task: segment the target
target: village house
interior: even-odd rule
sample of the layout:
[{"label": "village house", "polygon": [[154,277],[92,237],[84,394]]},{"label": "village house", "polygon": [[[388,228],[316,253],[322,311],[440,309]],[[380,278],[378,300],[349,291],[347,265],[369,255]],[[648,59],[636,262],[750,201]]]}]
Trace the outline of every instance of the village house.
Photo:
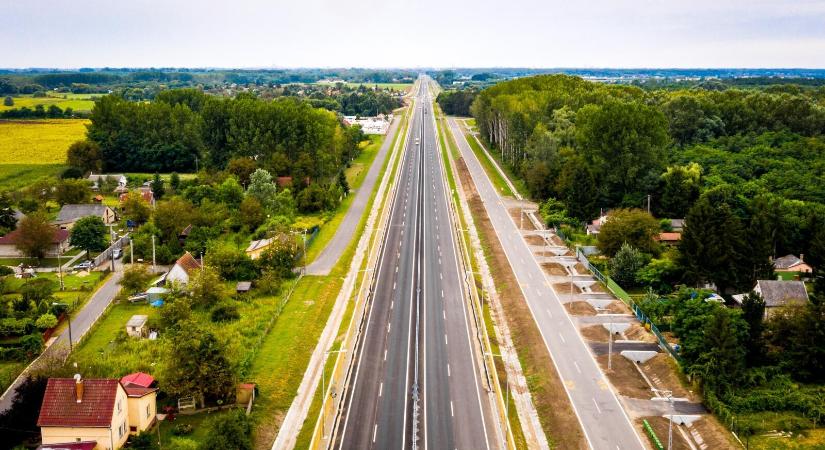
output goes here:
[{"label": "village house", "polygon": [[50,378],[48,381],[37,424],[41,429],[42,444],[53,444],[84,442],[95,442],[95,450],[112,450],[121,448],[126,442],[129,436],[128,397],[124,388],[117,379],[82,379],[79,374],[72,378]]},{"label": "village house", "polygon": [[587,235],[594,235],[599,234],[601,226],[608,220],[608,214],[601,214],[599,218],[592,220],[591,223],[586,226],[586,231]]},{"label": "village house", "polygon": [[[155,201],[154,194],[151,187],[142,186],[136,190],[140,194],[140,198],[150,206],[155,206]],[[129,192],[124,192],[119,195],[119,201],[122,203],[127,199]]]},{"label": "village house", "polygon": [[58,214],[57,218],[53,223],[60,228],[65,229],[71,229],[76,222],[82,218],[93,216],[100,217],[106,226],[117,221],[117,215],[113,209],[103,204],[68,204],[63,206]]},{"label": "village house", "polygon": [[150,428],[155,423],[157,388],[151,387],[155,380],[147,374],[138,372],[119,379],[83,379],[79,374],[72,378],[49,378],[38,421],[44,448],[68,448],[63,445],[76,444],[86,444],[85,449],[112,450],[120,448],[125,444],[130,434],[137,434]]},{"label": "village house", "polygon": [[774,259],[774,267],[776,272],[787,272],[812,273],[813,270],[811,266],[804,262],[804,255],[800,254],[799,258],[792,254]]},{"label": "village house", "polygon": [[[21,238],[21,232],[17,229],[8,233],[0,238],[0,257],[14,258],[18,258],[26,256],[18,249],[17,245]],[[55,228],[51,244],[45,253],[45,257],[56,257],[69,249],[69,232],[64,229],[59,229]]]},{"label": "village house", "polygon": [[148,332],[147,321],[148,323],[148,315],[133,315],[127,323],[126,328],[127,335],[133,337],[142,338],[147,336]]},{"label": "village house", "polygon": [[154,425],[156,418],[156,404],[157,388],[152,387],[155,380],[151,375],[141,372],[137,372],[125,376],[121,378],[120,382],[127,395],[128,401],[129,433],[136,434],[146,430]]},{"label": "village house", "polygon": [[[804,282],[800,281],[768,280],[758,280],[756,285],[752,291],[760,295],[765,303],[765,316],[766,318],[778,308],[789,305],[800,304],[805,304],[810,300]],[[748,293],[733,295],[734,301],[741,305]]]},{"label": "village house", "polygon": [[677,232],[662,232],[655,236],[655,240],[665,245],[674,246],[678,245],[681,240],[681,233]]},{"label": "village house", "polygon": [[251,242],[245,251],[248,256],[253,260],[258,259],[265,250],[270,247],[274,240],[273,238],[265,238],[267,239],[255,240],[251,241]]},{"label": "village house", "polygon": [[196,271],[201,269],[201,263],[197,260],[187,251],[179,258],[165,276],[165,282],[169,284],[177,282],[184,285],[187,284]]},{"label": "village house", "polygon": [[117,182],[117,186],[116,191],[126,189],[128,181],[125,175],[121,174],[97,174],[91,173],[87,179],[92,183],[92,189],[97,190],[99,189],[101,184],[108,181]]}]

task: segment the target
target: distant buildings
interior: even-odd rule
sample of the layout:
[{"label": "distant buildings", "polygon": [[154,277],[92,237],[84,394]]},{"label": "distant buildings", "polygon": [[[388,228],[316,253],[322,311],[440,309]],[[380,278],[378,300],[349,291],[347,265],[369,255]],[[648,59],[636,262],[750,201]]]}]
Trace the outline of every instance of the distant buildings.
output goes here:
[{"label": "distant buildings", "polygon": [[[789,305],[798,304],[805,304],[810,300],[804,282],[800,281],[768,280],[758,280],[752,292],[759,294],[765,302],[765,317],[767,317],[777,308]],[[734,301],[741,305],[748,293],[733,295]]]},{"label": "distant buildings", "polygon": [[194,272],[201,269],[201,263],[193,257],[191,253],[187,251],[179,258],[165,276],[165,280],[167,284],[177,282],[184,285],[188,283]]},{"label": "distant buildings", "polygon": [[392,114],[388,116],[381,115],[374,117],[344,116],[344,123],[350,126],[358,125],[361,126],[362,130],[365,134],[372,134],[385,135],[393,118]]},{"label": "distant buildings", "polygon": [[120,191],[126,189],[128,181],[125,175],[121,174],[97,174],[91,173],[87,179],[92,183],[92,189],[96,190],[100,189],[101,184],[108,182],[115,182],[118,184],[114,191]]},{"label": "distant buildings", "polygon": [[266,238],[268,239],[255,240],[251,241],[245,252],[250,258],[254,260],[260,258],[261,254],[265,250],[270,247],[274,240],[273,238]]},{"label": "distant buildings", "polygon": [[775,272],[796,272],[810,274],[813,270],[811,266],[804,262],[802,253],[799,257],[792,254],[774,259]]}]

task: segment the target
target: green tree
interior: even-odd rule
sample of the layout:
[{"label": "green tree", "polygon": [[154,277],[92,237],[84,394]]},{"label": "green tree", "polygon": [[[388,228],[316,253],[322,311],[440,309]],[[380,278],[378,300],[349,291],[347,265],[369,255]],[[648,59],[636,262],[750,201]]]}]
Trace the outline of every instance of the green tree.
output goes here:
[{"label": "green tree", "polygon": [[660,173],[665,160],[664,149],[668,142],[667,125],[664,115],[653,107],[637,102],[624,102],[610,100],[600,106],[588,105],[580,109],[576,115],[577,142],[582,154],[593,169],[604,188],[604,192],[613,204],[619,204],[628,198],[649,192],[651,187],[648,183],[656,174]]},{"label": "green tree", "polygon": [[74,143],[70,146],[67,152],[67,163],[69,166],[76,167],[85,172],[100,172],[102,168],[102,160],[100,147],[96,142],[88,140],[82,140]]},{"label": "green tree", "polygon": [[557,189],[567,206],[568,213],[581,221],[588,221],[597,215],[596,201],[597,195],[596,183],[595,178],[587,163],[581,157],[574,157],[567,160],[563,168],[558,182]]},{"label": "green tree", "polygon": [[180,232],[194,221],[194,206],[190,202],[178,197],[173,197],[164,201],[157,202],[152,219],[153,222],[158,229],[165,242],[177,242],[177,238]]},{"label": "green tree", "polygon": [[701,167],[694,162],[687,166],[676,166],[668,167],[666,172],[661,177],[663,186],[661,196],[659,203],[659,212],[663,217],[678,218],[683,218],[691,206],[699,196],[699,181],[701,173]]},{"label": "green tree", "polygon": [[234,392],[236,377],[226,353],[226,347],[212,333],[203,329],[196,322],[189,322],[183,325],[179,324],[168,334],[169,345],[165,346],[167,364],[163,373],[163,385],[168,394],[176,397],[193,395],[197,398],[203,396],[207,402],[228,401]]},{"label": "green tree", "polygon": [[742,317],[748,325],[748,337],[746,345],[746,356],[749,366],[755,366],[762,362],[764,355],[764,342],[763,335],[764,327],[765,303],[763,298],[757,292],[751,292],[743,299],[742,306]]},{"label": "green tree", "polygon": [[809,383],[821,383],[825,382],[825,318],[825,303],[814,298],[805,305],[795,305],[783,307],[772,313],[765,327],[770,357],[791,374],[793,378],[799,381]]},{"label": "green tree", "polygon": [[239,207],[244,198],[244,191],[242,187],[234,176],[229,176],[218,188],[218,195],[221,201],[229,207],[234,209]]},{"label": "green tree", "polygon": [[226,171],[231,174],[234,175],[243,186],[248,186],[250,183],[250,179],[252,174],[257,168],[255,161],[249,158],[240,157],[242,158],[234,158],[229,161],[227,165]]},{"label": "green tree", "polygon": [[150,206],[144,199],[141,193],[137,191],[130,191],[121,203],[122,215],[123,218],[136,224],[143,224],[150,218],[151,212]]},{"label": "green tree", "polygon": [[103,251],[107,248],[108,244],[107,236],[108,232],[107,228],[100,217],[96,216],[90,216],[82,218],[75,223],[71,230],[70,237],[70,241],[71,245],[78,247],[90,253]]},{"label": "green tree", "polygon": [[350,192],[350,187],[345,173],[343,170],[339,172],[337,182],[341,189],[344,195],[348,195]]},{"label": "green tree", "polygon": [[566,206],[564,203],[551,197],[541,204],[539,211],[546,224],[551,227],[555,227],[563,224],[572,222],[572,219],[568,216]]},{"label": "green tree", "polygon": [[685,227],[679,247],[680,253],[679,263],[684,271],[684,276],[687,281],[698,284],[712,281],[720,293],[725,294],[731,288],[738,290],[748,290],[753,287],[750,283],[752,274],[744,251],[746,247],[742,223],[727,201],[717,199],[711,194],[704,194],[692,207],[685,219]]},{"label": "green tree", "polygon": [[164,182],[158,173],[156,172],[151,183],[151,187],[155,198],[160,199],[164,196],[165,192]]},{"label": "green tree", "polygon": [[222,289],[220,277],[217,271],[213,267],[206,266],[195,274],[187,285],[193,305],[201,307],[211,307],[221,301],[222,297]]},{"label": "green tree", "polygon": [[128,294],[142,292],[146,287],[153,277],[153,275],[147,270],[146,266],[139,264],[131,265],[125,269],[119,283],[123,289]]},{"label": "green tree", "polygon": [[609,262],[610,275],[620,286],[627,287],[635,286],[637,282],[636,274],[645,265],[645,260],[644,255],[628,243],[624,243]]},{"label": "green tree", "polygon": [[657,244],[653,238],[659,234],[659,222],[645,211],[638,209],[617,209],[610,212],[606,221],[601,227],[597,239],[597,244],[601,252],[612,258],[625,242],[645,253],[657,253]]},{"label": "green tree", "polygon": [[178,173],[177,172],[173,172],[170,176],[170,187],[171,187],[173,191],[177,192],[180,186],[180,177]]},{"label": "green tree", "polygon": [[51,248],[56,232],[45,213],[37,211],[27,215],[20,222],[18,227],[19,237],[15,245],[25,256],[39,259],[44,257],[47,251]]},{"label": "green tree", "polygon": [[211,421],[207,423],[207,430],[206,437],[199,446],[197,450],[223,450],[227,449],[242,450],[252,450],[251,434],[252,426],[247,416],[241,410],[235,409],[227,413],[214,417]]},{"label": "green tree", "polygon": [[55,194],[57,202],[62,205],[69,204],[79,204],[88,203],[91,197],[91,191],[88,180],[82,179],[64,179],[58,183]]},{"label": "green tree", "polygon": [[266,215],[260,202],[254,197],[248,196],[244,198],[239,207],[239,217],[242,224],[246,226],[250,230],[254,230],[263,224],[266,219]]},{"label": "green tree", "polygon": [[247,191],[247,195],[254,197],[267,209],[269,209],[276,195],[277,190],[275,185],[272,181],[272,177],[269,172],[264,169],[256,169],[251,175],[249,185]]},{"label": "green tree", "polygon": [[741,378],[745,369],[745,358],[746,354],[745,345],[747,338],[747,323],[743,320],[739,311],[734,310],[723,307],[716,307],[704,328],[702,345],[704,349],[697,359],[691,371],[700,375],[706,387],[715,392],[723,392],[734,387]]},{"label": "green tree", "polygon": [[15,106],[14,105],[14,101],[12,97],[10,96],[6,96],[4,99],[4,106],[9,107]]}]

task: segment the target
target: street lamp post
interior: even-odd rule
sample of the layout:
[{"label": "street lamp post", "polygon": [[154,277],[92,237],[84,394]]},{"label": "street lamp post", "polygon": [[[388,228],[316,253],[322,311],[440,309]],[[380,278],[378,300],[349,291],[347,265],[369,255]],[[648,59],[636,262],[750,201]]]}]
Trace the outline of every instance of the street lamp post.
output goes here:
[{"label": "street lamp post", "polygon": [[653,390],[660,398],[664,398],[669,403],[670,407],[669,421],[668,436],[668,441],[667,450],[672,450],[672,437],[673,433],[672,429],[673,421],[673,415],[675,411],[674,407],[673,392],[670,390],[660,390],[655,388],[651,390]]},{"label": "street lamp post", "polygon": [[52,306],[64,306],[66,309],[68,324],[69,339],[70,353],[72,352],[73,348],[72,338],[71,317],[69,306],[67,303],[56,302],[52,302]]},{"label": "street lamp post", "polygon": [[326,440],[330,436],[327,436],[326,429],[326,419],[325,415],[326,409],[325,407],[326,403],[325,371],[326,359],[330,353],[343,353],[347,351],[346,349],[340,349],[338,350],[331,350],[325,352],[325,356],[324,363],[322,367],[322,410],[321,414],[322,426],[322,439]]}]

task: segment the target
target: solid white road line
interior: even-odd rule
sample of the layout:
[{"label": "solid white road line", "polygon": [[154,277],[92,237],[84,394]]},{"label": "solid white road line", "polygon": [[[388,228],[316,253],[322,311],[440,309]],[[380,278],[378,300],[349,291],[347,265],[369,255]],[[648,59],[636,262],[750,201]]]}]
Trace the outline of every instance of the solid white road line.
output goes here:
[{"label": "solid white road line", "polygon": [[374,426],[374,431],[372,441],[374,444],[376,440],[377,430],[377,422]]},{"label": "solid white road line", "polygon": [[559,336],[562,342],[565,343],[566,343],[566,342],[564,338],[564,337],[561,332],[559,332]]},{"label": "solid white road line", "polygon": [[599,407],[598,403],[597,403],[595,398],[593,398],[593,402],[596,407],[597,410],[600,415],[602,412],[600,408]]},{"label": "solid white road line", "polygon": [[383,382],[381,382],[379,386],[379,390],[378,397],[380,397],[382,396],[383,388]]},{"label": "solid white road line", "polygon": [[580,368],[576,361],[573,361],[573,363],[578,373],[580,374],[582,373]]},{"label": "solid white road line", "polygon": [[454,417],[454,412],[453,401],[451,400],[450,402],[451,416]]}]

